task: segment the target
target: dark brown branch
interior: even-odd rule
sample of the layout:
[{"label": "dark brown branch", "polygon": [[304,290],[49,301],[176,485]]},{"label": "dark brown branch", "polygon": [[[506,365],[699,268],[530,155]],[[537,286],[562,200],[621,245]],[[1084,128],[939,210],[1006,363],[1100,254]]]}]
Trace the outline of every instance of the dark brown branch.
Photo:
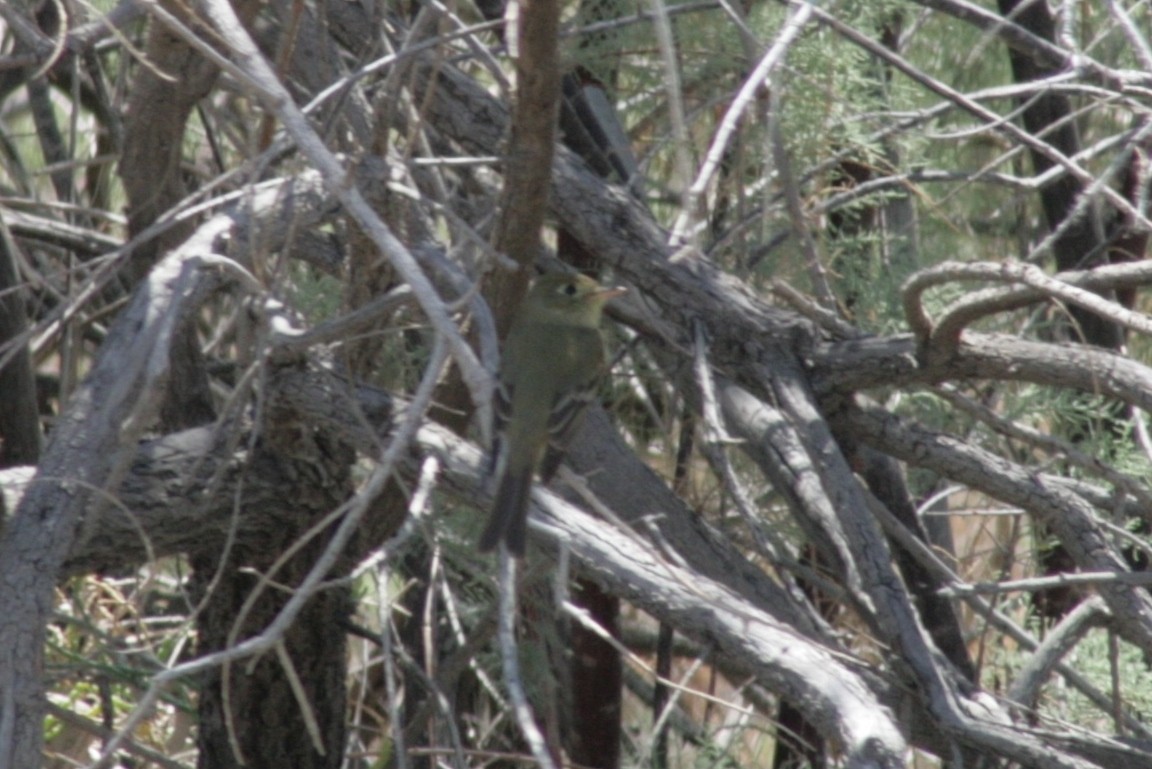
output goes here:
[{"label": "dark brown branch", "polygon": [[[0,228],[0,392],[5,393],[0,408],[0,468],[35,463],[40,457],[41,435],[35,379],[28,344],[21,339],[29,327],[25,303],[27,293],[18,273],[13,251],[18,246],[9,236],[9,231]],[[17,349],[9,350],[9,345],[16,345]]]},{"label": "dark brown branch", "polygon": [[1147,73],[1120,72],[1107,68],[1078,51],[1074,54],[1037,35],[1014,21],[966,0],[916,0],[919,4],[966,22],[1004,41],[1011,49],[1027,56],[1039,65],[1052,70],[1071,71],[1080,66],[1101,82],[1118,89],[1133,82],[1147,85]]}]

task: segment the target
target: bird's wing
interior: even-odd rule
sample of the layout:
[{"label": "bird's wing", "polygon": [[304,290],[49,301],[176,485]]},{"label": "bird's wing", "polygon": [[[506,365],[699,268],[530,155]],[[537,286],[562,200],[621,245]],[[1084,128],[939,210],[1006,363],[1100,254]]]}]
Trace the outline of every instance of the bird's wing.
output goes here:
[{"label": "bird's wing", "polygon": [[578,388],[568,391],[557,400],[550,415],[548,444],[539,469],[539,475],[545,483],[549,481],[558,469],[582,421],[583,416],[589,404],[597,397],[599,378],[592,378]]},{"label": "bird's wing", "polygon": [[587,374],[576,386],[558,393],[552,407],[549,418],[549,432],[547,448],[539,469],[540,478],[546,483],[555,474],[582,421],[582,417],[588,407],[597,397],[604,370],[602,339],[598,330],[589,330],[595,337],[596,345],[578,344],[576,349],[589,351],[587,359],[578,361],[574,368]]}]

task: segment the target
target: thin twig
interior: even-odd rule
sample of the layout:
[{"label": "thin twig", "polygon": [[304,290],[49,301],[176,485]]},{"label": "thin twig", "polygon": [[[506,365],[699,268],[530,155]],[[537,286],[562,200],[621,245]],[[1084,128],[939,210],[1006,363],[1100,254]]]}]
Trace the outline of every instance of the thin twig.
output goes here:
[{"label": "thin twig", "polygon": [[506,547],[501,544],[499,560],[499,615],[497,636],[503,667],[503,676],[517,723],[532,755],[542,769],[557,769],[538,726],[526,694],[520,669],[515,629],[517,614],[517,585],[516,572],[517,560],[510,555]]}]

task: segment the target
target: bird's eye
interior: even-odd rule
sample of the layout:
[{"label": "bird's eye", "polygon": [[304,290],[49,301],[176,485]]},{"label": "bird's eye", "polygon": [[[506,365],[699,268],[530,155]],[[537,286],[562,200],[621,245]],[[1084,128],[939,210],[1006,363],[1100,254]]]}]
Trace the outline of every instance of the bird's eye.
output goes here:
[{"label": "bird's eye", "polygon": [[570,282],[565,284],[562,290],[565,295],[570,296],[574,296],[577,292],[577,288],[575,284]]}]

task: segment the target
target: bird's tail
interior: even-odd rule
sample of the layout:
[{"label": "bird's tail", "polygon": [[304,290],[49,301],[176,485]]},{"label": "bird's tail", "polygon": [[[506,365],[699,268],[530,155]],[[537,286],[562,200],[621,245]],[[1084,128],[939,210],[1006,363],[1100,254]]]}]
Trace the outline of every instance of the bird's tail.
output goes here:
[{"label": "bird's tail", "polygon": [[479,551],[486,552],[493,550],[502,540],[510,554],[518,558],[523,557],[526,549],[527,525],[527,518],[532,482],[532,468],[530,464],[523,468],[508,467],[502,475],[495,495],[495,499],[488,524],[479,541]]}]

